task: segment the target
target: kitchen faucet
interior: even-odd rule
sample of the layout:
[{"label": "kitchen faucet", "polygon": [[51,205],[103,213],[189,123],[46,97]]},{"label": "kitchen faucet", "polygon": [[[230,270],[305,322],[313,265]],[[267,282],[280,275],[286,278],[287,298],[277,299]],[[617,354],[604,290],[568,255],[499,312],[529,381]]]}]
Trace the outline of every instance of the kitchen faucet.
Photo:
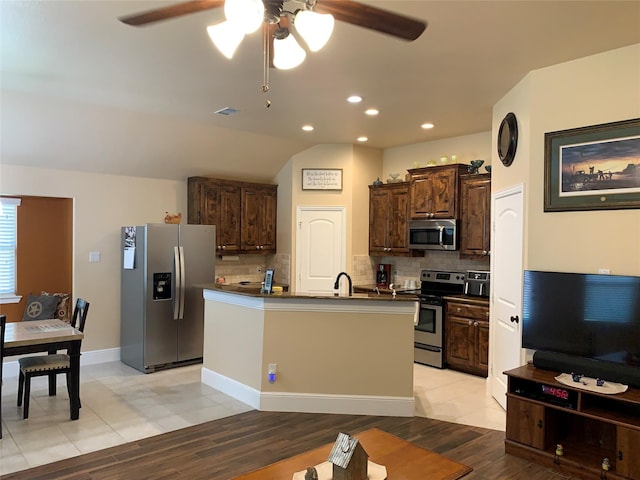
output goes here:
[{"label": "kitchen faucet", "polygon": [[340,279],[343,275],[347,277],[349,290],[348,291],[349,296],[352,296],[353,290],[351,277],[345,272],[340,272],[337,276],[334,286],[334,290],[340,289],[339,288]]}]

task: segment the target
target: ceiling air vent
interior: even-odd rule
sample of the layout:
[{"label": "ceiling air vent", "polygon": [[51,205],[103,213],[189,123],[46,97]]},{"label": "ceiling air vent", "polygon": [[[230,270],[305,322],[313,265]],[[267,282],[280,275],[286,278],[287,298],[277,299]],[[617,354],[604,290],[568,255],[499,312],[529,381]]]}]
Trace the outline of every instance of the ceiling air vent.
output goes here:
[{"label": "ceiling air vent", "polygon": [[239,110],[231,107],[225,107],[223,108],[218,110],[214,112],[214,113],[227,116],[235,114],[239,112]]}]

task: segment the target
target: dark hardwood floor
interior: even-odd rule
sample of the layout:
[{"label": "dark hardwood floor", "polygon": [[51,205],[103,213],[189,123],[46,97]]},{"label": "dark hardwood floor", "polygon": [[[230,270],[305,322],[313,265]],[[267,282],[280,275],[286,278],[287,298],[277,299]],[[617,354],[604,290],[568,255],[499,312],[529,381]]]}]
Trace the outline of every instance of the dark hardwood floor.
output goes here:
[{"label": "dark hardwood floor", "polygon": [[464,480],[494,480],[498,479],[555,480],[571,478],[553,472],[544,467],[504,453],[504,432],[416,417],[410,418],[250,411],[234,416],[171,432],[3,476],[3,480],[67,479],[94,480],[103,479],[152,480],[173,479],[206,479],[225,480],[333,441],[339,432],[354,434],[375,427],[474,468]]}]

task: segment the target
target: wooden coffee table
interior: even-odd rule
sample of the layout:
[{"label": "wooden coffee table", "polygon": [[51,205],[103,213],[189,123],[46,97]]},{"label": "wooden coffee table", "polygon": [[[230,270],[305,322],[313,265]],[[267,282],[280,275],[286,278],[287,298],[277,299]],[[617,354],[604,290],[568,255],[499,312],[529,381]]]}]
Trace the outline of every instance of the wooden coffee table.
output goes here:
[{"label": "wooden coffee table", "polygon": [[[355,435],[369,456],[369,460],[387,468],[388,480],[421,480],[427,478],[431,480],[453,480],[469,473],[472,469],[465,465],[451,460],[380,430],[375,428]],[[327,461],[333,445],[332,443],[234,478],[233,480],[291,480],[294,473]]]}]

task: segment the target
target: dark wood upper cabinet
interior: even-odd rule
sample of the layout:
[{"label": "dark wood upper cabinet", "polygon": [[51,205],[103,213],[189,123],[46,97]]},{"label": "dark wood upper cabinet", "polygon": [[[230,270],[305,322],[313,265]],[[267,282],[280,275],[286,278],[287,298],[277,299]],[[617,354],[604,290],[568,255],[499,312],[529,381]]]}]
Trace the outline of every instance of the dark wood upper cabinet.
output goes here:
[{"label": "dark wood upper cabinet", "polygon": [[241,189],[238,185],[221,184],[219,191],[220,225],[216,230],[218,250],[227,251],[239,251],[241,243]]},{"label": "dark wood upper cabinet", "polygon": [[414,219],[437,218],[455,219],[459,217],[458,184],[460,175],[467,171],[467,166],[455,164],[414,169],[409,170],[410,178],[410,217]]},{"label": "dark wood upper cabinet", "polygon": [[276,253],[276,223],[277,201],[277,186],[271,185],[242,187],[242,196],[241,251],[249,253]]},{"label": "dark wood upper cabinet", "polygon": [[461,204],[460,256],[485,256],[490,254],[490,220],[491,198],[491,178],[489,174],[478,174],[474,175],[462,175],[460,182]]},{"label": "dark wood upper cabinet", "polygon": [[404,182],[377,186],[369,186],[369,255],[406,255],[411,253],[408,247],[408,217],[409,195],[409,183]]},{"label": "dark wood upper cabinet", "polygon": [[189,177],[188,182],[188,223],[216,225],[216,234],[217,250],[219,254],[258,253],[276,253],[277,185],[268,185],[202,177]]}]

